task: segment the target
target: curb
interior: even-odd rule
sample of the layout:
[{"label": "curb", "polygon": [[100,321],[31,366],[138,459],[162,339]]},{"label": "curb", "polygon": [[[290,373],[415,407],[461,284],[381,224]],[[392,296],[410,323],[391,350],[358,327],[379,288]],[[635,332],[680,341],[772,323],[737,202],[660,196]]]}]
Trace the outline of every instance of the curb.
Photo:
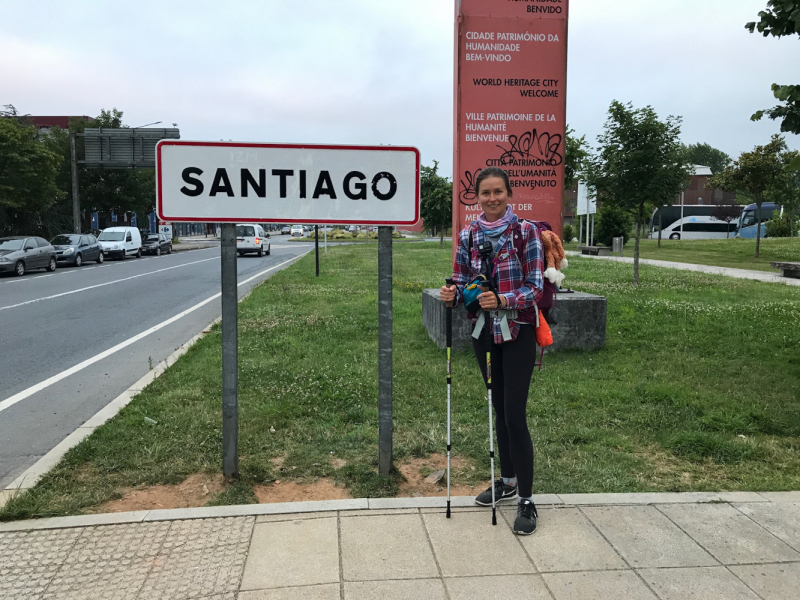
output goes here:
[{"label": "curb", "polygon": [[[311,513],[335,511],[381,511],[403,509],[437,509],[445,511],[445,497],[421,497],[417,498],[370,498],[224,506],[152,510],[45,518],[0,523],[0,532],[58,529],[104,525],[197,519],[273,515],[298,515]],[[800,491],[781,492],[728,492],[644,493],[546,494],[534,495],[534,501],[538,506],[557,507],[643,505],[664,504],[751,503],[800,502]],[[487,510],[475,505],[473,496],[452,496],[450,505],[455,509]]]}]

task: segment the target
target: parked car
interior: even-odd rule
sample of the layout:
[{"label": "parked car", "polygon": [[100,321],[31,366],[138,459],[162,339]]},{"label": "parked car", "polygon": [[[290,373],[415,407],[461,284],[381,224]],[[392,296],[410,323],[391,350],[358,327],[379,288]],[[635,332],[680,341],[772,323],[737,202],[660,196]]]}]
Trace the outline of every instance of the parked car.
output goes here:
[{"label": "parked car", "polygon": [[304,233],[304,229],[302,225],[293,225],[291,228],[291,236],[294,237],[303,237]]},{"label": "parked car", "polygon": [[165,253],[170,255],[172,252],[172,241],[164,233],[157,233],[153,234],[146,234],[142,242],[142,254],[152,254],[158,256]]},{"label": "parked car", "polygon": [[281,235],[291,235],[291,227],[288,225],[286,225],[281,228]]},{"label": "parked car", "polygon": [[109,227],[102,231],[98,238],[104,254],[106,258],[114,257],[123,260],[129,255],[133,255],[137,258],[141,258],[142,252],[141,236],[138,229],[133,227]]},{"label": "parked car", "polygon": [[271,245],[269,239],[269,234],[265,232],[262,226],[258,224],[236,224],[237,251],[240,256],[249,253],[255,253],[259,256],[269,255],[271,252]]},{"label": "parked car", "polygon": [[56,250],[48,241],[43,238],[31,236],[0,237],[0,272],[13,272],[18,276],[22,276],[27,271],[40,268],[44,268],[50,271],[55,271],[57,263],[56,258]]},{"label": "parked car", "polygon": [[103,263],[104,257],[101,247],[94,235],[90,234],[58,234],[51,242],[56,251],[56,258],[58,263],[64,265],[72,265],[80,267],[85,261],[95,261],[98,263]]}]

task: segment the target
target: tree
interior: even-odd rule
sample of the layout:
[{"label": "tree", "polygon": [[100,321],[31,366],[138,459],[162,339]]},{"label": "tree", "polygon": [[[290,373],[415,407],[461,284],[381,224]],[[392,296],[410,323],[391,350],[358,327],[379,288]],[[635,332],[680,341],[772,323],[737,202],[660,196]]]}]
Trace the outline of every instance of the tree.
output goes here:
[{"label": "tree", "polygon": [[0,119],[0,230],[3,234],[40,233],[41,227],[41,217],[62,193],[56,185],[56,176],[59,160],[57,154],[41,141],[34,127],[23,123],[17,117],[16,110],[10,105],[6,107],[12,114]]},{"label": "tree", "polygon": [[564,177],[565,181],[564,186],[565,190],[571,190],[582,174],[586,163],[590,155],[585,137],[585,135],[579,138],[574,135],[574,130],[567,126],[565,138],[565,144]]},{"label": "tree", "polygon": [[[707,186],[728,191],[743,190],[751,197],[757,206],[757,222],[760,224],[760,209],[768,190],[778,184],[783,171],[783,166],[780,155],[787,148],[784,139],[778,135],[773,135],[770,143],[764,146],[756,146],[753,151],[741,153],[739,159],[720,173],[713,176],[707,181]],[[759,257],[761,229],[759,224],[756,228],[756,245],[755,256]]]},{"label": "tree", "polygon": [[438,175],[438,161],[434,161],[433,167],[421,166],[420,212],[425,228],[438,231],[440,235],[440,246],[443,246],[444,230],[452,224],[452,182],[445,177]]},{"label": "tree", "polygon": [[606,246],[612,246],[613,237],[623,237],[623,245],[629,240],[633,222],[630,213],[612,204],[607,203],[603,203],[597,214],[597,221],[595,227],[595,237],[596,241]]},{"label": "tree", "polygon": [[574,212],[575,208],[567,194],[575,185],[581,176],[584,170],[586,161],[589,158],[588,145],[585,138],[587,136],[576,137],[573,131],[568,124],[565,135],[564,183],[564,191],[563,208],[566,210],[570,209]]},{"label": "tree", "polygon": [[[737,219],[741,212],[741,209],[735,205],[715,205],[712,211],[711,215],[713,219],[726,222],[730,227],[730,223]],[[729,231],[726,231],[726,239],[729,239]]]},{"label": "tree", "polygon": [[[768,0],[766,10],[758,12],[759,22],[748,22],[744,27],[752,33],[757,29],[765,37],[772,36],[777,38],[800,34],[800,0]],[[758,121],[765,115],[772,120],[781,120],[781,131],[800,134],[800,85],[788,85],[772,84],[771,88],[773,92],[774,97],[782,103],[770,109],[760,110],[751,116],[751,120]],[[800,158],[795,168],[800,169]]]},{"label": "tree", "polygon": [[686,146],[687,160],[694,165],[702,165],[710,167],[713,175],[720,172],[731,163],[731,158],[724,152],[706,143],[697,143]]},{"label": "tree", "polygon": [[787,220],[790,237],[795,235],[795,224],[800,206],[800,171],[792,168],[792,164],[800,161],[800,151],[784,151],[779,154],[779,158],[783,167],[782,171],[768,188],[765,193],[765,200],[783,206],[784,215],[792,215]]},{"label": "tree", "polygon": [[608,205],[621,209],[632,216],[636,226],[634,257],[634,284],[639,284],[639,243],[648,210],[655,206],[670,204],[681,190],[686,186],[693,171],[679,140],[681,117],[668,116],[662,123],[651,106],[634,110],[631,103],[623,104],[614,100],[610,106],[603,133],[598,137],[599,145],[587,163],[587,184],[594,189],[603,206]]}]

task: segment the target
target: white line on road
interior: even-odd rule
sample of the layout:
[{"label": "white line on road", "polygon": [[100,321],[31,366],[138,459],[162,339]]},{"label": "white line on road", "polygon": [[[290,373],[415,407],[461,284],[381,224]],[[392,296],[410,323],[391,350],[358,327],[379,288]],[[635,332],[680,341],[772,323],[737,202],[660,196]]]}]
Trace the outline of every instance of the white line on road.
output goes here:
[{"label": "white line on road", "polygon": [[[35,273],[29,273],[23,278],[18,278],[7,280],[0,280],[0,285],[7,285],[15,283],[19,283],[37,281],[43,278],[59,275],[66,275],[78,273],[84,273],[99,268],[108,269],[121,266],[141,264],[137,261],[132,260],[118,261],[113,262],[108,261],[88,267],[86,262],[82,267],[60,267],[57,272],[47,274]],[[161,259],[171,257],[180,257],[190,252],[194,252],[209,249],[217,249],[212,247],[210,248],[202,248],[187,250],[183,250],[166,255],[162,255]],[[159,258],[154,255],[152,256],[143,256],[145,261]]]},{"label": "white line on road", "polygon": [[12,305],[0,307],[0,311],[51,299],[82,292],[93,289],[106,286],[157,273],[213,260],[218,260],[219,256],[200,260],[173,266],[119,279],[112,281],[94,285],[54,295],[35,299]]},{"label": "white line on road", "polygon": [[[220,297],[222,293],[217,293],[186,310],[115,346],[47,379],[0,402],[0,412],[38,392],[103,359],[169,325]],[[261,276],[286,264],[301,258],[305,254],[301,254],[260,272],[236,285],[241,286]]]}]

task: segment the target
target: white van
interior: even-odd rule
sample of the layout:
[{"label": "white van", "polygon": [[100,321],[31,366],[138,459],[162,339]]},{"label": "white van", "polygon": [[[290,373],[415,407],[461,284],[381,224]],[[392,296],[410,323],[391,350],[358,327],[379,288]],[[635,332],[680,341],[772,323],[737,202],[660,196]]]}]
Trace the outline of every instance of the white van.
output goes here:
[{"label": "white van", "polygon": [[97,239],[102,249],[104,258],[113,258],[124,259],[128,256],[132,255],[139,259],[142,254],[142,244],[140,232],[136,227],[110,227],[102,231]]},{"label": "white van", "polygon": [[269,239],[269,234],[265,232],[262,226],[258,224],[236,224],[237,251],[240,256],[249,253],[255,253],[259,256],[269,255],[271,251],[271,245]]}]

